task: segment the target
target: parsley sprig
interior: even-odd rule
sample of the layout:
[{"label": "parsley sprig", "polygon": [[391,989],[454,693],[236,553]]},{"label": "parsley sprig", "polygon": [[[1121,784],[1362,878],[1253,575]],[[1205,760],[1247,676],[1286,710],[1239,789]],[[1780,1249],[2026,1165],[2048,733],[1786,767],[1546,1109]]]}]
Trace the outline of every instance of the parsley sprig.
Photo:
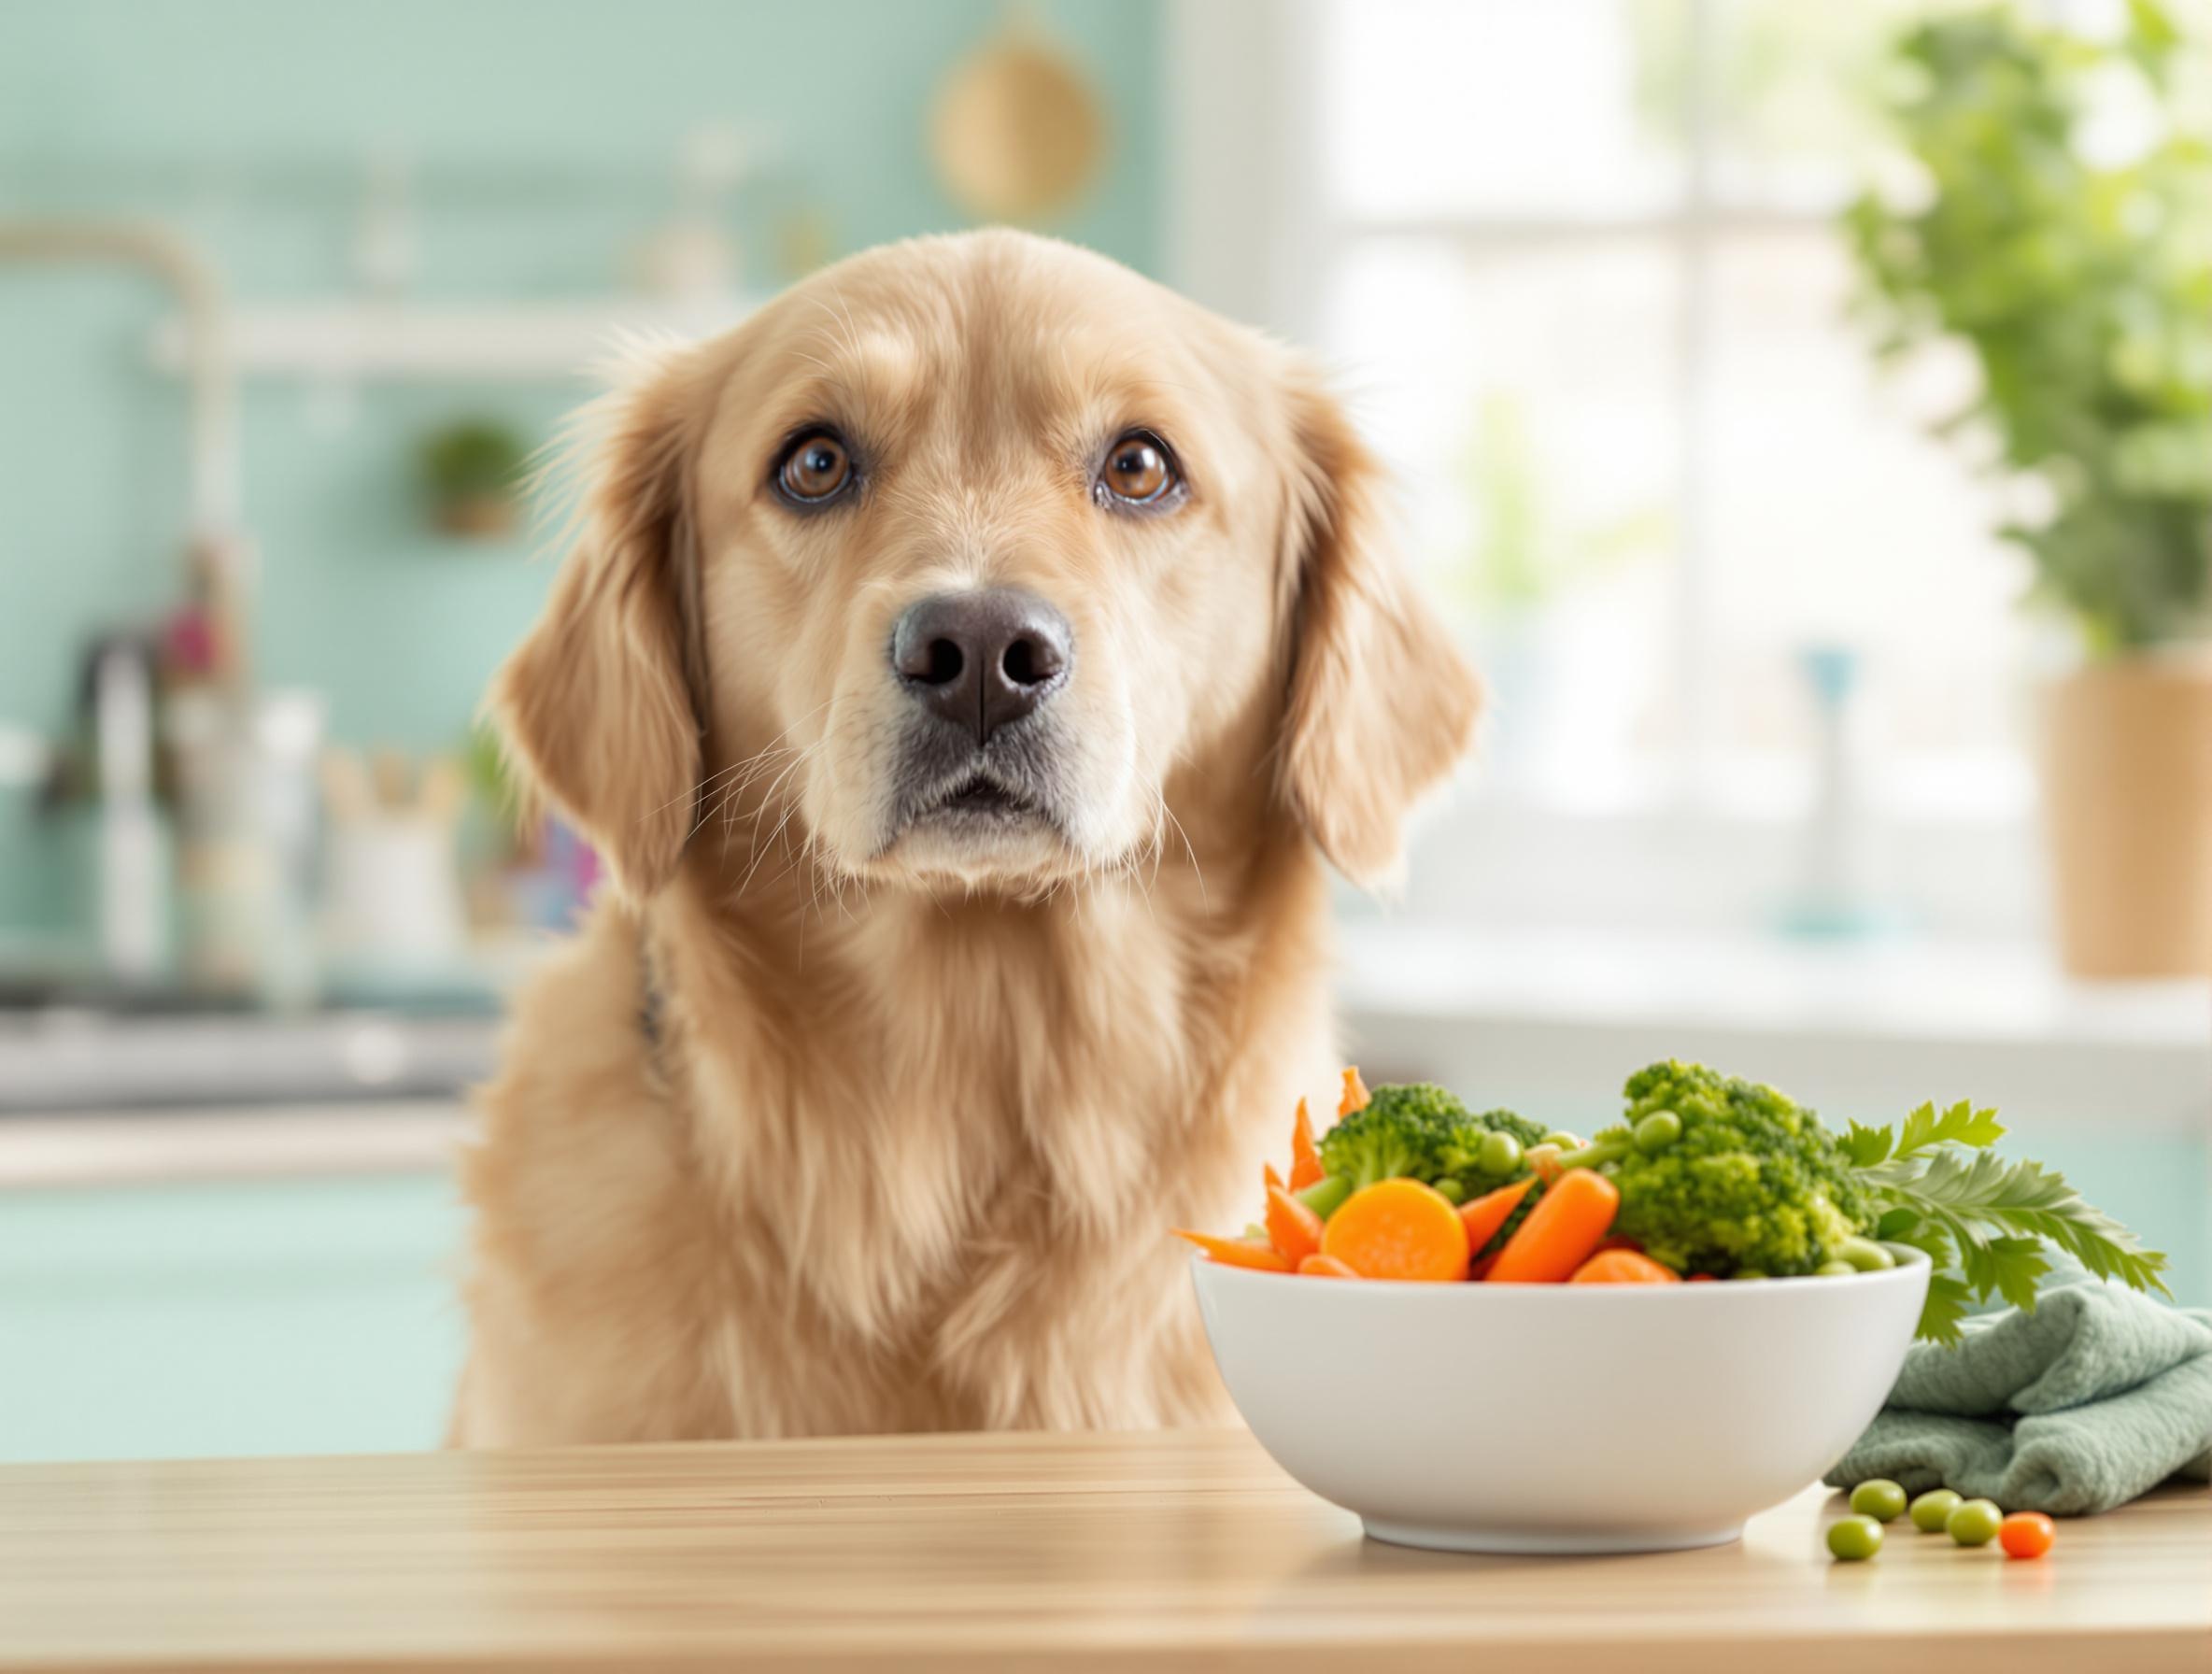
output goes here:
[{"label": "parsley sprig", "polygon": [[1935,1266],[1918,1335],[1941,1343],[1957,1343],[1969,1302],[1995,1298],[2032,1312],[2039,1281],[2051,1270],[2046,1248],[2053,1245],[2072,1256],[2093,1275],[2168,1294],[2162,1278],[2168,1257],[2144,1247],[2132,1231],[2086,1201],[2060,1173],[2032,1160],[2007,1161],[1988,1150],[2007,1132],[1991,1111],[1962,1101],[1939,1113],[1930,1102],[1910,1113],[1898,1130],[1850,1124],[1841,1145],[1877,1211],[1877,1238],[1915,1246],[1928,1253]]}]

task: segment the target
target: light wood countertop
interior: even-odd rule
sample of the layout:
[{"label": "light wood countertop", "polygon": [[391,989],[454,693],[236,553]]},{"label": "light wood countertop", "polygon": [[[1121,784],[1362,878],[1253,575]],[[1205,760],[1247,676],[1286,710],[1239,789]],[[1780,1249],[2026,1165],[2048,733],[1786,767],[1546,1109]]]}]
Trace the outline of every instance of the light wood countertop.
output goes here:
[{"label": "light wood countertop", "polygon": [[1834,1503],[1817,1490],[1752,1523],[1742,1544],[1696,1553],[1559,1559],[1472,1558],[1399,1550],[1362,1541],[1355,1520],[1298,1490],[1241,1434],[952,1437],[260,1461],[0,1468],[0,1669],[542,1669],[1000,1667],[1498,1670],[1623,1674],[1935,1667],[1950,1674],[2212,1669],[2212,1495],[2169,1490],[2106,1519],[2064,1524],[2051,1558],[2024,1564],[1893,1525],[1886,1552],[1869,1565],[1833,1565],[1820,1543]]}]

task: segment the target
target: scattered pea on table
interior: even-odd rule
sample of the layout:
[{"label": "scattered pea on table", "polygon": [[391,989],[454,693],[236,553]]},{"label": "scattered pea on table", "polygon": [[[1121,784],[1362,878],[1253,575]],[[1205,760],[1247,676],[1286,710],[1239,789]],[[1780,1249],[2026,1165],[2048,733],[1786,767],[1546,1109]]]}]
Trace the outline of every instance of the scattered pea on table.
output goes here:
[{"label": "scattered pea on table", "polygon": [[2010,1558],[2031,1559],[2042,1556],[2050,1550],[2055,1540],[2055,1528],[2050,1517],[2042,1512],[2024,1511],[2009,1514],[2003,1519],[1998,1537],[2004,1550]]},{"label": "scattered pea on table", "polygon": [[1873,1557],[1881,1548],[1883,1538],[1882,1526],[1871,1517],[1858,1513],[1850,1513],[1842,1517],[1829,1526],[1826,1537],[1828,1548],[1836,1559],[1848,1562],[1861,1561]]},{"label": "scattered pea on table", "polygon": [[1992,1501],[1985,1499],[1964,1500],[1950,1511],[1946,1526],[1952,1539],[1961,1546],[1979,1547],[1987,1544],[1998,1535],[2004,1517],[2000,1509]]},{"label": "scattered pea on table", "polygon": [[1871,1479],[1861,1482],[1850,1491],[1850,1505],[1851,1511],[1885,1524],[1904,1513],[1907,1503],[1906,1493],[1899,1483],[1884,1479]]},{"label": "scattered pea on table", "polygon": [[1962,1503],[1962,1496],[1948,1488],[1937,1488],[1923,1493],[1911,1501],[1909,1511],[1914,1526],[1923,1533],[1945,1533],[1950,1512]]}]

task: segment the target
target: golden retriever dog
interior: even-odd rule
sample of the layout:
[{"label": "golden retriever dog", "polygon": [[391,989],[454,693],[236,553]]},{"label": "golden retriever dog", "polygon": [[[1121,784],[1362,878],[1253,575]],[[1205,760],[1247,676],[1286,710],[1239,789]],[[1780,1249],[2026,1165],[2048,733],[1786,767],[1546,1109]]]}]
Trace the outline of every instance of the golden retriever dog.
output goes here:
[{"label": "golden retriever dog", "polygon": [[1402,815],[1468,744],[1479,688],[1385,546],[1379,469],[1313,372],[1289,352],[1096,255],[1034,236],[989,231],[864,252],[797,286],[725,336],[666,355],[609,403],[588,455],[577,536],[539,621],[500,674],[491,700],[525,776],[600,848],[612,875],[577,939],[522,994],[464,1177],[475,1225],[467,1301],[473,1334],[452,1438],[479,1446],[997,1427],[1148,1426],[1213,1418],[1222,1401],[1171,1227],[1242,1225],[1298,1098],[1334,1088],[1326,864],[1368,882],[1397,866]]}]

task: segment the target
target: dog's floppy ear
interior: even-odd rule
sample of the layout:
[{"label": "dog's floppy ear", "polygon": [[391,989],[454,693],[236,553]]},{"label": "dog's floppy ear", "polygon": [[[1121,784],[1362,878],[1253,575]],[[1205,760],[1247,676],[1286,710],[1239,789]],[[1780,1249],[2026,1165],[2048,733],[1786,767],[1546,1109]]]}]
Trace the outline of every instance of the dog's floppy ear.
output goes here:
[{"label": "dog's floppy ear", "polygon": [[489,704],[527,777],[595,845],[626,892],[644,897],[669,879],[692,829],[702,758],[702,671],[696,649],[696,562],[689,524],[687,472],[699,402],[691,369],[681,358],[669,360],[583,416],[588,440],[578,539],[560,568],[540,618],[494,679]]},{"label": "dog's floppy ear", "polygon": [[1294,375],[1290,394],[1297,446],[1286,560],[1296,590],[1288,703],[1281,758],[1283,790],[1326,855],[1347,877],[1365,886],[1388,882],[1400,864],[1402,818],[1421,794],[1445,776],[1469,745],[1481,702],[1480,683],[1387,544],[1383,472],[1320,380],[1304,372]]}]

